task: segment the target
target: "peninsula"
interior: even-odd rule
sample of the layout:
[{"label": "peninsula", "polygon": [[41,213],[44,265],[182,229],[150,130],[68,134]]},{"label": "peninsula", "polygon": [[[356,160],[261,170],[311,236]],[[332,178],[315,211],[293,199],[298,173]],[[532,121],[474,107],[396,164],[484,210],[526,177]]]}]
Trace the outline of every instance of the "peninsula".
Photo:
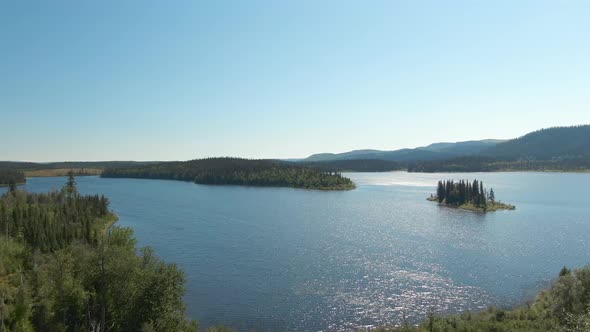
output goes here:
[{"label": "peninsula", "polygon": [[470,182],[467,180],[460,180],[458,183],[451,180],[439,181],[436,193],[427,198],[430,201],[437,202],[441,205],[447,206],[460,209],[478,212],[486,212],[500,210],[514,210],[516,206],[497,201],[492,187],[489,191],[483,187],[483,182],[476,180]]},{"label": "peninsula", "polygon": [[14,186],[18,185],[23,184],[27,181],[26,180],[24,173],[22,171],[10,169],[0,169],[0,187],[7,186]]},{"label": "peninsula", "polygon": [[259,160],[236,158],[208,158],[177,162],[163,162],[155,164],[136,167],[108,168],[102,172],[101,177],[118,178],[132,178],[161,179],[191,181],[198,184],[217,185],[233,185],[300,188],[305,189],[330,190],[350,190],[355,188],[354,183],[348,178],[344,177],[337,171],[329,171],[303,165],[276,160],[263,159]]}]

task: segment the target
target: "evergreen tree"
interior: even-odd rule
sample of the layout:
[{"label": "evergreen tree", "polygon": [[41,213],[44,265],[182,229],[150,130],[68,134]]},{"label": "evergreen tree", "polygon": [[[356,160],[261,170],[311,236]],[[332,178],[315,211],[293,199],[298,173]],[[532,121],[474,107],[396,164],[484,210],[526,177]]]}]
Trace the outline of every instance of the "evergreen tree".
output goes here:
[{"label": "evergreen tree", "polygon": [[484,186],[482,181],[476,179],[471,182],[467,180],[459,180],[458,182],[454,182],[453,180],[439,181],[437,187],[437,191],[436,196],[439,203],[444,203],[450,205],[458,206],[466,204],[470,204],[482,209],[486,210],[488,199],[493,203],[495,202],[495,194],[492,188],[488,196],[487,191]]},{"label": "evergreen tree", "polygon": [[444,201],[445,197],[445,189],[444,185],[442,181],[439,181],[438,184],[437,190],[437,194],[438,202],[441,203]]},{"label": "evergreen tree", "polygon": [[561,277],[571,274],[571,270],[569,269],[565,266],[561,269],[561,270],[559,274],[560,278]]},{"label": "evergreen tree", "polygon": [[12,178],[11,180],[10,178],[8,188],[9,189],[8,191],[9,193],[13,193],[16,192],[17,187],[15,182]]},{"label": "evergreen tree", "polygon": [[68,199],[70,199],[78,195],[76,183],[73,170],[68,171],[68,179],[66,183],[63,188],[63,191]]}]

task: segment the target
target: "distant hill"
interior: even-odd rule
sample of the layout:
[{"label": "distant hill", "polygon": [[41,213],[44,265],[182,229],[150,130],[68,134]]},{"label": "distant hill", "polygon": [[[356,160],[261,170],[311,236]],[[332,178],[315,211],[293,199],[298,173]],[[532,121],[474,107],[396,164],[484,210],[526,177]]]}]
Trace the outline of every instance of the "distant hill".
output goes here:
[{"label": "distant hill", "polygon": [[397,170],[404,170],[407,168],[398,162],[378,159],[348,159],[344,160],[333,160],[327,161],[305,162],[299,162],[298,164],[324,171],[349,172],[385,172]]},{"label": "distant hill", "polygon": [[115,168],[134,167],[158,163],[151,161],[140,162],[132,161],[114,161],[70,162],[53,162],[45,163],[27,162],[5,161],[0,161],[0,169],[15,169],[23,171],[52,169],[87,168],[101,169],[108,168]]},{"label": "distant hill", "polygon": [[338,160],[383,160],[401,162],[440,160],[456,157],[477,154],[498,144],[504,142],[504,140],[498,140],[489,139],[485,140],[479,140],[451,143],[444,142],[442,143],[435,143],[424,147],[420,147],[413,149],[403,149],[390,151],[372,150],[356,150],[348,152],[335,154],[327,153],[315,154],[303,160],[303,162],[335,161]]},{"label": "distant hill", "polygon": [[590,125],[568,127],[556,127],[535,131],[518,138],[497,144],[484,150],[477,154],[469,155],[441,160],[415,161],[408,164],[408,170],[412,172],[438,172],[513,171],[590,171]]},{"label": "distant hill", "polygon": [[326,161],[341,160],[364,159],[379,159],[377,158],[365,158],[368,156],[381,153],[386,151],[374,150],[370,150],[356,150],[348,152],[335,154],[333,153],[324,153],[316,154],[312,155],[306,158],[301,161],[309,162]]},{"label": "distant hill", "polygon": [[[341,170],[368,171],[375,171],[407,167],[408,171],[421,172],[445,172],[496,171],[505,171],[510,170],[519,171],[534,170],[545,171],[549,170],[558,171],[586,171],[590,169],[590,125],[581,125],[568,127],[556,127],[535,131],[518,138],[509,140],[478,140],[452,143],[442,142],[412,149],[403,149],[391,151],[371,150],[358,150],[337,154],[325,153],[312,155],[300,162],[319,167],[330,167]],[[377,163],[378,160],[394,162],[394,164]],[[364,161],[355,163],[341,163],[350,160]]]},{"label": "distant hill", "polygon": [[419,149],[441,153],[448,153],[458,155],[469,155],[476,154],[480,152],[495,146],[499,144],[507,141],[508,140],[490,139],[484,140],[476,140],[460,142],[452,143],[434,143],[422,148],[416,148]]},{"label": "distant hill", "polygon": [[583,126],[565,127],[557,127],[539,130],[525,135],[521,137],[498,144],[481,152],[481,155],[502,160],[513,160],[526,159],[539,160],[572,159],[581,158],[590,156],[590,125],[581,125]]}]

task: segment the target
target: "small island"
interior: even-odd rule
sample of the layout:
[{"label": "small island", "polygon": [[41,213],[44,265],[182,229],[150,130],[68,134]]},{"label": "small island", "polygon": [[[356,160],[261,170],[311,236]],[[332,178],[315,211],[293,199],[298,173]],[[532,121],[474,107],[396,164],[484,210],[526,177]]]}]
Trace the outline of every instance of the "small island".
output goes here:
[{"label": "small island", "polygon": [[450,180],[438,182],[436,195],[432,194],[427,200],[437,202],[442,205],[460,209],[478,212],[485,212],[501,210],[514,210],[516,206],[497,201],[492,187],[489,191],[483,187],[483,182],[476,180],[472,182],[465,180],[461,180],[457,182]]}]

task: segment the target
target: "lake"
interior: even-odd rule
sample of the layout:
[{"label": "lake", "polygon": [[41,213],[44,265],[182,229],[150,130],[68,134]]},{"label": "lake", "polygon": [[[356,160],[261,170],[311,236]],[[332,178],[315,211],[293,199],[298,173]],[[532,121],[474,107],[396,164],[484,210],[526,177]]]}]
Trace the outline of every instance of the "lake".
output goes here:
[{"label": "lake", "polygon": [[[76,178],[81,193],[107,195],[111,201],[111,207],[120,217],[119,225],[133,228],[140,245],[153,247],[164,260],[177,263],[186,271],[188,315],[206,326],[222,323],[240,330],[274,331],[283,330],[310,331],[338,331],[373,325],[400,324],[405,316],[411,322],[422,321],[428,312],[449,313],[482,309],[489,305],[512,306],[532,299],[540,289],[548,286],[563,266],[578,267],[590,263],[590,174],[538,173],[499,173],[431,174],[393,172],[389,173],[347,173],[357,185],[357,190],[341,192],[310,191],[302,189],[196,185],[192,183],[160,180]],[[483,179],[485,187],[494,189],[497,199],[516,205],[516,210],[482,214],[442,207],[426,200],[440,179]],[[38,192],[61,187],[65,181],[64,177],[29,178],[25,189]]]}]

